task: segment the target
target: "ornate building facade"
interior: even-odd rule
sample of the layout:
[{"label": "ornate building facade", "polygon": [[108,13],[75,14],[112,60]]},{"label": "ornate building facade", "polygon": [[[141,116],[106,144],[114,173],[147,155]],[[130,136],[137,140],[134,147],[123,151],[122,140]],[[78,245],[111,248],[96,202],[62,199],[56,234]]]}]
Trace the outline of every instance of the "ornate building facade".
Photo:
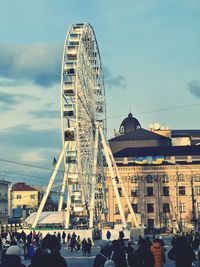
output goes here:
[{"label": "ornate building facade", "polygon": [[[109,141],[114,157],[118,167],[120,176],[123,181],[125,189],[128,194],[133,209],[137,217],[139,224],[150,229],[155,228],[164,228],[174,230],[190,229],[198,226],[198,222],[200,218],[200,148],[199,144],[200,140],[200,130],[171,130],[167,127],[161,127],[157,122],[148,130],[141,128],[140,123],[130,113],[127,118],[121,124],[118,134]],[[121,220],[115,194],[109,178],[109,174],[107,171],[107,184],[108,218],[110,222],[121,223]],[[128,207],[127,207],[122,188],[118,186],[118,190],[125,215],[128,222],[133,225]]]}]

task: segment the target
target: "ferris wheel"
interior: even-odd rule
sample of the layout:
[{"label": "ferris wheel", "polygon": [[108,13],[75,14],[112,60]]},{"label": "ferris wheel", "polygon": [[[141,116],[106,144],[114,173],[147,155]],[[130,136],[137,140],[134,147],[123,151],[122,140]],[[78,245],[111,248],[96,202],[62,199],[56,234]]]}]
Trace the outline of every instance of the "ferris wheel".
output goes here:
[{"label": "ferris wheel", "polygon": [[106,200],[106,185],[104,172],[106,167],[109,171],[112,184],[122,220],[124,226],[126,226],[126,221],[124,212],[119,194],[118,187],[122,188],[128,206],[135,225],[138,224],[129,199],[121,179],[110,148],[106,138],[106,107],[104,83],[101,59],[94,31],[90,24],[86,23],[72,24],[66,36],[63,52],[61,75],[61,96],[60,100],[61,116],[61,124],[62,148],[54,169],[32,225],[34,229],[39,221],[40,216],[44,207],[58,171],[62,163],[64,167],[64,173],[60,193],[60,197],[58,205],[58,212],[62,212],[65,196],[67,191],[65,228],[73,227],[74,219],[86,218],[89,228],[93,228],[94,223],[98,223],[98,218],[103,212],[106,220],[106,213],[107,209]]},{"label": "ferris wheel", "polygon": [[71,207],[76,216],[85,214],[91,202],[94,189],[93,187],[96,181],[94,177],[103,165],[103,158],[100,154],[101,150],[98,148],[99,144],[95,144],[95,135],[97,123],[101,123],[104,131],[106,126],[106,116],[105,93],[101,60],[98,46],[93,28],[88,24],[80,23],[82,24],[73,24],[70,28],[65,41],[63,53],[61,81],[61,118],[62,140],[62,145],[64,153],[64,162],[65,174],[61,191],[61,196],[58,210],[62,210],[63,200],[63,194],[65,190],[65,185],[68,184],[68,211]]}]

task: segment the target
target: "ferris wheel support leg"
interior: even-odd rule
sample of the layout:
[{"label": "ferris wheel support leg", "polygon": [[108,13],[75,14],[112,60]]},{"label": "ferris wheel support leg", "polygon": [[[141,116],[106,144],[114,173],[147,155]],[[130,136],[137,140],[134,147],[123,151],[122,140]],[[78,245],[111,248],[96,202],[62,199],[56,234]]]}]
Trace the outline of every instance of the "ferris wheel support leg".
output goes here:
[{"label": "ferris wheel support leg", "polygon": [[61,211],[63,206],[64,194],[66,186],[66,174],[64,170],[63,180],[60,194],[59,203],[58,207],[58,211]]},{"label": "ferris wheel support leg", "polygon": [[124,227],[127,228],[127,225],[124,212],[122,206],[120,199],[120,198],[116,182],[115,177],[114,171],[113,168],[111,159],[109,154],[108,145],[102,129],[103,128],[99,127],[99,130],[103,147],[106,158],[106,159],[108,166],[111,177],[111,179],[114,189],[118,205],[120,213],[120,214],[123,224]]},{"label": "ferris wheel support leg", "polygon": [[70,218],[71,206],[71,193],[70,186],[68,186],[68,190],[67,203],[66,213],[65,224],[65,229],[69,229]]},{"label": "ferris wheel support leg", "polygon": [[45,204],[48,197],[53,184],[56,176],[57,174],[57,172],[61,164],[63,157],[64,153],[63,149],[60,154],[57,162],[52,174],[50,178],[49,183],[47,187],[41,202],[35,218],[32,225],[32,228],[35,228],[37,226],[39,218],[41,214]]},{"label": "ferris wheel support leg", "polygon": [[96,181],[96,172],[97,164],[98,148],[99,134],[98,125],[96,125],[95,134],[95,142],[94,159],[93,165],[92,182],[92,192],[90,207],[90,214],[89,227],[90,229],[93,228],[94,216],[94,207],[95,197]]},{"label": "ferris wheel support leg", "polygon": [[132,206],[128,197],[128,195],[124,187],[121,177],[120,177],[118,169],[113,156],[112,152],[110,148],[110,146],[108,146],[109,154],[110,156],[114,167],[118,178],[119,180],[120,185],[124,194],[124,196],[126,200],[129,210],[131,214],[132,220],[133,218],[133,222],[136,228],[137,227],[139,226],[138,221],[134,212]]}]

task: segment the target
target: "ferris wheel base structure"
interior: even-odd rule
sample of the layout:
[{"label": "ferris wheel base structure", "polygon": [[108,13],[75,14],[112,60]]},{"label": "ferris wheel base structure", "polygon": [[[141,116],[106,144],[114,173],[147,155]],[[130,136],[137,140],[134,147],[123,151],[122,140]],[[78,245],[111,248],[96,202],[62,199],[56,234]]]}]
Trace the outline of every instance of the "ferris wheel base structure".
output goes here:
[{"label": "ferris wheel base structure", "polygon": [[[61,121],[62,148],[45,192],[31,227],[36,228],[48,197],[55,180],[60,167],[64,165],[64,171],[58,206],[58,212],[63,211],[63,204],[65,200],[66,206],[64,220],[64,225],[65,229],[74,228],[85,221],[88,229],[93,229],[102,219],[107,220],[106,179],[110,179],[113,187],[120,213],[123,228],[127,228],[127,224],[119,194],[119,186],[124,194],[127,206],[130,212],[132,223],[134,226],[138,226],[138,222],[125,189],[109,145],[106,138],[106,108],[105,93],[102,64],[99,49],[94,31],[91,25],[87,23],[77,23],[71,25],[65,39],[63,52],[61,74],[61,89],[60,99]],[[106,163],[110,178],[106,178],[105,173],[105,161]],[[65,198],[67,192],[67,200]]]},{"label": "ferris wheel base structure", "polygon": [[[118,171],[118,169],[113,156],[102,129],[101,125],[97,125],[96,130],[97,131],[96,136],[101,140],[102,146],[106,160],[110,175],[110,177],[117,201],[119,208],[121,218],[122,222],[122,229],[127,229],[127,224],[124,213],[119,194],[118,187],[122,188],[123,193],[125,197],[127,206],[128,206],[134,226],[138,228],[138,222],[125,189]],[[79,227],[84,227],[88,229],[93,229],[97,222],[94,219],[95,202],[93,197],[93,201],[88,208],[89,217],[85,218],[87,222],[84,226],[83,223],[78,226],[71,223],[72,219],[72,212],[74,212],[74,208],[67,203],[67,208],[64,210],[55,212],[50,212],[51,214],[58,215],[57,219],[63,227],[65,229],[76,229]],[[49,195],[55,179],[61,165],[63,158],[63,151],[61,151],[60,155],[57,162],[50,179],[39,208],[36,214],[33,216],[32,223],[29,222],[32,228],[36,228],[41,223],[42,217],[47,217],[42,211]],[[47,223],[51,223],[52,224],[54,220],[51,218],[47,219]],[[77,208],[76,212],[77,218],[79,214],[79,211]],[[80,218],[84,218],[82,216],[82,210],[80,210]],[[95,193],[95,185],[92,192]]]}]

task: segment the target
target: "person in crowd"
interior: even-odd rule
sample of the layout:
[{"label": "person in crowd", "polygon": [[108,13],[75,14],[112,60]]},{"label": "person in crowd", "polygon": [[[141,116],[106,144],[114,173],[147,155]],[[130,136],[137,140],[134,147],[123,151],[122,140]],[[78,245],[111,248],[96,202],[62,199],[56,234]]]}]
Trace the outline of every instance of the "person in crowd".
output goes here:
[{"label": "person in crowd", "polygon": [[93,267],[103,267],[105,262],[108,258],[110,254],[110,251],[111,247],[109,246],[109,242],[104,240],[103,240],[100,245],[100,252],[96,255],[93,265]]},{"label": "person in crowd", "polygon": [[34,256],[35,252],[34,246],[31,242],[28,246],[28,258],[30,259]]},{"label": "person in crowd", "polygon": [[68,266],[65,260],[61,255],[60,252],[61,246],[59,241],[56,236],[48,234],[45,237],[42,241],[40,248],[37,249],[35,255],[32,257],[31,261],[31,265],[28,266],[31,267],[42,267],[46,266],[51,267],[68,267]]},{"label": "person in crowd", "polygon": [[87,249],[86,247],[87,251],[87,253],[90,257],[91,256],[91,252],[92,242],[90,238],[88,238],[87,241]]},{"label": "person in crowd", "polygon": [[[146,243],[149,249],[151,248],[152,244],[152,243],[149,237],[147,235],[146,239],[145,237]],[[155,240],[155,239],[154,238],[154,240]]]},{"label": "person in crowd", "polygon": [[151,251],[154,257],[154,267],[163,267],[163,266],[166,261],[165,256],[165,252],[163,246],[161,244],[160,239],[154,239],[153,243],[151,247]]},{"label": "person in crowd", "polygon": [[67,242],[69,242],[71,238],[71,234],[69,233],[68,232],[67,238]]},{"label": "person in crowd", "polygon": [[111,232],[108,230],[106,234],[107,241],[108,240],[110,240],[111,236]]},{"label": "person in crowd", "polygon": [[168,253],[168,258],[173,261],[175,261],[175,266],[178,267],[191,267],[192,265],[192,261],[194,261],[196,260],[194,252],[191,246],[188,242],[186,238],[187,237],[181,236],[176,238],[175,238],[172,243],[172,248]]},{"label": "person in crowd", "polygon": [[59,242],[61,243],[61,236],[60,232],[58,232],[57,237]]},{"label": "person in crowd", "polygon": [[7,250],[5,255],[2,259],[2,261],[0,265],[0,267],[25,267],[25,265],[21,263],[20,252],[20,248],[18,246],[14,245],[10,246]]},{"label": "person in crowd", "polygon": [[127,257],[129,265],[130,266],[132,266],[133,259],[132,261],[133,257],[134,250],[130,241],[129,240],[128,245],[126,249]]},{"label": "person in crowd", "polygon": [[87,250],[87,240],[84,238],[82,241],[82,248],[83,256],[86,256]]},{"label": "person in crowd", "polygon": [[77,238],[77,250],[79,251],[81,248],[81,240],[79,235]]},{"label": "person in crowd", "polygon": [[112,255],[111,259],[115,262],[116,267],[127,267],[126,259],[126,255],[124,250],[120,245],[120,244],[119,240],[113,240],[112,243],[112,248],[110,254],[111,255]]},{"label": "person in crowd", "polygon": [[29,243],[28,245],[27,239],[24,243],[23,250],[24,248],[24,260],[27,260],[28,258],[28,249]]},{"label": "person in crowd", "polygon": [[66,233],[63,231],[62,236],[62,241],[64,245],[65,243]]},{"label": "person in crowd", "polygon": [[72,235],[72,237],[70,241],[70,245],[71,251],[72,253],[74,249],[75,250],[77,251],[76,244],[76,240],[75,236]]},{"label": "person in crowd", "polygon": [[136,267],[142,267],[140,266],[147,267],[154,267],[154,257],[152,253],[149,248],[145,239],[140,238],[139,246],[137,250],[134,252],[132,260],[132,264],[131,267],[133,266]]}]

